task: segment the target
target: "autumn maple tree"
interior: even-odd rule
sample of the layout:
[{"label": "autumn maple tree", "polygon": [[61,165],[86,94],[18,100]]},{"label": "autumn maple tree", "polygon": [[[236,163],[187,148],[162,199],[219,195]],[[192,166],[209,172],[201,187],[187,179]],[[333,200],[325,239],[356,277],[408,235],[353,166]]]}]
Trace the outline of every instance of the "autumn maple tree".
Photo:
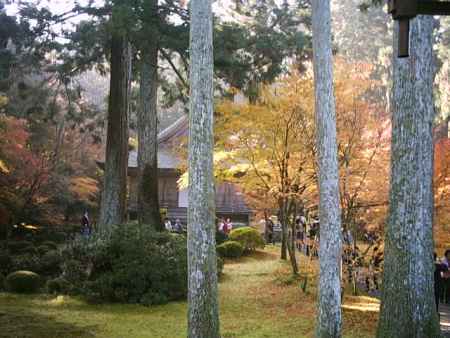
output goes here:
[{"label": "autumn maple tree", "polygon": [[[260,97],[256,103],[224,101],[217,105],[216,139],[217,137],[215,162],[218,180],[229,180],[239,183],[244,191],[250,204],[258,211],[260,216],[277,211],[282,221],[286,251],[290,249],[287,243],[288,226],[292,225],[294,205],[297,213],[315,209],[318,197],[317,184],[316,148],[314,142],[315,133],[313,109],[314,105],[312,79],[309,73],[303,75],[293,72],[274,85],[264,86],[260,92]],[[366,98],[367,92],[378,84],[370,79],[371,67],[364,65],[347,64],[339,60],[336,64],[336,78],[335,82],[338,137],[338,157],[341,180],[340,191],[344,225],[353,229],[359,222],[376,223],[382,222],[386,203],[389,153],[388,137],[389,125],[386,121],[385,115],[375,103],[371,104]]]}]

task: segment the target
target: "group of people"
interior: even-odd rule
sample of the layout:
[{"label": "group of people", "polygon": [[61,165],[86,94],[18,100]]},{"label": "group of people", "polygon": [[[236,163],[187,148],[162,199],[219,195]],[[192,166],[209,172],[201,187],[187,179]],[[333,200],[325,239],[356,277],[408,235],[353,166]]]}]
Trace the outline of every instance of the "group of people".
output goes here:
[{"label": "group of people", "polygon": [[320,230],[320,224],[318,220],[314,218],[311,222],[307,222],[306,216],[300,216],[296,218],[295,225],[295,230],[296,246],[299,251],[303,253],[307,256],[318,256],[318,247]]},{"label": "group of people", "polygon": [[180,219],[176,219],[174,224],[173,225],[169,218],[165,218],[164,221],[164,226],[167,231],[182,234],[180,233],[184,233],[184,229]]},{"label": "group of people", "polygon": [[[306,216],[300,215],[295,218],[295,225],[293,229],[288,229],[290,237],[294,236],[296,247],[299,251],[309,256],[309,255],[318,256],[318,251],[319,231],[320,225],[318,220],[314,218],[308,223]],[[265,220],[265,239],[267,244],[274,244],[281,241],[282,231],[282,225],[275,216],[273,216]]]},{"label": "group of people", "polygon": [[440,302],[446,303],[446,304],[450,303],[450,249],[446,249],[443,259],[438,259],[437,255],[438,254],[434,253],[435,268],[434,277],[435,300],[437,311]]},{"label": "group of people", "polygon": [[233,225],[230,218],[225,219],[221,218],[218,223],[218,227],[217,230],[227,236],[228,236],[233,228]]}]

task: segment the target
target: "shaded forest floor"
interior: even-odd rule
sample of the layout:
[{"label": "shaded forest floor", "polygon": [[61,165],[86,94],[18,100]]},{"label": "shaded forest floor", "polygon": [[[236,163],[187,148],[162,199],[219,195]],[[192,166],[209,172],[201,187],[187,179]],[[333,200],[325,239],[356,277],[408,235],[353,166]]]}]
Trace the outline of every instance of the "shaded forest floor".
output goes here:
[{"label": "shaded forest floor", "polygon": [[[290,278],[288,263],[279,260],[278,248],[268,246],[267,249],[236,261],[228,261],[224,269],[224,274],[220,283],[220,309],[222,334],[222,338],[305,337],[313,337],[314,333],[316,302],[316,284],[314,276],[317,270],[316,260],[309,267],[305,257],[299,257],[302,274],[308,273],[311,277],[305,294],[300,287],[300,281]],[[93,305],[72,297],[64,296],[53,297],[42,295],[16,295],[0,293],[0,337],[31,337],[35,338],[70,337],[94,337],[167,338],[186,337],[186,302],[177,302],[161,306],[147,307],[132,305],[109,304]],[[344,337],[373,337],[378,317],[378,301],[372,298],[362,297],[346,297],[343,309],[344,317]]]}]

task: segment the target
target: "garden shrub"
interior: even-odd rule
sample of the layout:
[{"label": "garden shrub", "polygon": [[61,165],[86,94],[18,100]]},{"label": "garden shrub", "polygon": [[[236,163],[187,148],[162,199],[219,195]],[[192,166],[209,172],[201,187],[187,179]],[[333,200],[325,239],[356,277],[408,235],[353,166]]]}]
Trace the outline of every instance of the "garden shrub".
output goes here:
[{"label": "garden shrub", "polygon": [[43,245],[44,245],[52,249],[52,250],[56,250],[58,249],[58,245],[55,242],[51,241],[45,241],[40,244]]},{"label": "garden shrub", "polygon": [[10,274],[6,277],[5,284],[7,291],[19,293],[32,293],[38,291],[41,283],[41,279],[39,275],[31,271],[17,271]]},{"label": "garden shrub", "polygon": [[23,254],[38,255],[39,251],[38,253],[37,247],[36,249],[33,245],[29,245],[31,246],[27,246],[19,250],[19,254]]},{"label": "garden shrub", "polygon": [[258,248],[264,248],[265,243],[259,232],[255,229],[251,227],[240,227],[242,228],[235,229],[230,232],[229,239],[232,241],[236,241],[240,243],[244,247],[244,251],[247,252],[256,250]]},{"label": "garden shrub", "polygon": [[6,274],[10,271],[12,264],[12,259],[10,255],[9,254],[0,252],[0,273],[2,273]]},{"label": "garden shrub", "polygon": [[53,250],[52,249],[45,245],[41,245],[37,247],[37,249],[38,253],[42,256],[43,255],[49,251]]},{"label": "garden shrub", "polygon": [[32,246],[33,246],[33,243],[28,241],[11,241],[9,242],[8,243],[8,248],[11,254],[16,254],[18,253],[25,248]]},{"label": "garden shrub", "polygon": [[62,268],[63,271],[62,276],[66,279],[71,283],[80,287],[82,286],[84,282],[88,280],[89,274],[83,262],[75,259],[69,259],[63,263]]},{"label": "garden shrub", "polygon": [[69,293],[71,288],[71,284],[65,279],[62,277],[56,277],[58,278],[51,279],[47,281],[46,285],[46,289],[49,294],[67,294]]},{"label": "garden shrub", "polygon": [[217,246],[217,251],[220,256],[228,258],[237,258],[241,257],[244,251],[244,248],[241,243],[240,243],[236,241],[227,241]]},{"label": "garden shrub", "polygon": [[216,231],[215,240],[216,238],[216,245],[219,245],[223,243],[228,240],[228,237],[224,232],[220,231]]},{"label": "garden shrub", "polygon": [[61,261],[61,257],[58,251],[54,250],[51,250],[46,253],[41,257],[40,262],[40,272],[44,275],[50,276],[55,275],[56,275],[61,271],[60,267]]},{"label": "garden shrub", "polygon": [[224,260],[219,256],[217,256],[217,273],[219,277],[222,275],[224,266]]},{"label": "garden shrub", "polygon": [[30,254],[26,253],[28,254],[18,255],[20,256],[14,256],[12,260],[12,269],[13,271],[24,270],[28,271],[39,272],[40,270],[40,261],[39,256]]},{"label": "garden shrub", "polygon": [[187,264],[186,237],[165,232],[161,233],[134,225],[123,225],[114,229],[110,239],[104,240],[93,235],[90,239],[84,239],[80,237],[70,243],[63,251],[64,262],[63,267],[63,276],[79,290],[92,301],[105,301],[129,303],[138,303],[146,305],[160,304],[172,300],[185,298],[187,293]]},{"label": "garden shrub", "polygon": [[5,281],[5,277],[0,271],[0,290],[3,290],[4,288]]}]

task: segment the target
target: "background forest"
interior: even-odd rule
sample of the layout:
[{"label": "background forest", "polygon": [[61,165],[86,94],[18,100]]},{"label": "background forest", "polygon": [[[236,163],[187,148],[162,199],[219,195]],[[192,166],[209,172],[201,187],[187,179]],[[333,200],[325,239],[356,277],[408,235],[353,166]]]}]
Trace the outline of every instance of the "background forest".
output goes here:
[{"label": "background forest", "polygon": [[[95,161],[104,160],[108,91],[112,2],[80,2],[48,6],[45,2],[0,3],[0,130],[0,222],[3,232],[13,224],[22,223],[44,226],[78,223],[84,209],[96,215],[99,207],[102,173]],[[280,208],[280,201],[294,193],[312,211],[317,205],[314,130],[310,8],[309,1],[285,2],[256,0],[245,2],[215,2],[215,69],[217,178],[239,183],[258,220]],[[334,52],[336,57],[336,88],[341,205],[343,212],[343,222],[357,229],[381,229],[386,219],[389,166],[390,123],[389,118],[391,75],[391,40],[388,16],[382,8],[354,0],[332,2]],[[163,129],[187,111],[188,28],[188,14],[185,2],[173,0],[160,3],[157,20],[143,10],[140,3],[120,2],[119,25],[127,26],[134,45],[129,124],[129,149],[137,148],[140,61],[146,32],[142,23],[155,19],[158,27],[158,129]],[[450,143],[447,130],[450,111],[450,66],[448,56],[450,40],[450,19],[443,18],[435,22],[436,113],[435,122],[435,233],[445,231],[450,221]],[[299,190],[292,194],[293,185]]]}]

